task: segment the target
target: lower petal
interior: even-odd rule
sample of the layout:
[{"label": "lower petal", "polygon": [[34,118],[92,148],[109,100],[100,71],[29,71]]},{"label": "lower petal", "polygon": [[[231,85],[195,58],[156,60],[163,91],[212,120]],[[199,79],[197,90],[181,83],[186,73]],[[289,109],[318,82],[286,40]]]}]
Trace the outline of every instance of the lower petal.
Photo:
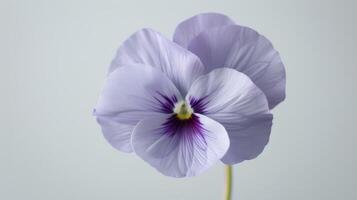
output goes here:
[{"label": "lower petal", "polygon": [[205,116],[198,114],[194,116],[199,120],[190,126],[174,130],[167,126],[168,120],[172,120],[170,115],[142,120],[134,129],[132,137],[132,145],[136,154],[164,175],[175,177],[185,177],[198,175],[205,170],[221,159],[226,152],[229,146],[229,141],[227,133],[224,127],[217,122]]}]

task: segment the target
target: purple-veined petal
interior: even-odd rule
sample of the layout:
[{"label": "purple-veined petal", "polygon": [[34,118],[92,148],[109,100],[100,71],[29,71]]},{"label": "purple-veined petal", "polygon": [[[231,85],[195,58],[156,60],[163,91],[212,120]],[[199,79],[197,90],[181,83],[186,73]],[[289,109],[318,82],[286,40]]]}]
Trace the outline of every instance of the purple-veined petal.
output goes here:
[{"label": "purple-veined petal", "polygon": [[125,41],[118,50],[116,56],[112,62],[109,72],[111,72],[122,65],[137,63],[148,65],[160,69],[164,72],[184,96],[192,82],[200,75],[204,72],[204,67],[197,56],[173,42],[167,39],[161,34],[150,29],[143,29],[136,32]]},{"label": "purple-veined petal", "polygon": [[217,122],[205,116],[198,114],[194,114],[190,120],[179,120],[173,115],[161,116],[143,120],[135,127],[132,137],[132,145],[136,154],[164,175],[175,177],[186,177],[198,175],[205,170],[221,159],[228,149],[229,141],[227,133],[223,126]]},{"label": "purple-veined petal", "polygon": [[198,78],[191,87],[185,99],[189,101],[194,112],[198,112],[222,124],[228,132],[229,137],[232,142],[227,152],[222,161],[228,164],[234,164],[246,160],[254,158],[261,153],[268,141],[269,136],[272,123],[272,114],[270,113],[267,100],[264,94],[246,75],[231,68],[221,68],[213,70],[209,73]]},{"label": "purple-veined petal", "polygon": [[174,104],[182,98],[179,92],[168,78],[159,70],[149,66],[141,65],[119,67],[108,76],[93,114],[97,117],[97,122],[101,125],[103,134],[110,144],[116,148],[125,152],[129,152],[131,151],[129,139],[133,128],[140,120],[150,117],[158,116],[173,112]]},{"label": "purple-veined petal", "polygon": [[253,82],[264,92],[268,100],[270,110],[285,99],[285,69],[278,52],[273,47],[269,40],[250,28],[236,25],[229,25],[231,26],[226,26],[203,31],[190,43],[188,49],[197,55],[198,55],[208,71],[212,70],[216,68],[225,67],[233,68],[248,75]]},{"label": "purple-veined petal", "polygon": [[182,22],[177,26],[173,37],[173,41],[181,45],[182,47],[187,48],[191,41],[199,34],[204,30],[207,30],[211,28],[224,26],[227,25],[235,24],[230,18],[224,15],[217,13],[203,13],[198,15],[197,15],[190,18]]}]

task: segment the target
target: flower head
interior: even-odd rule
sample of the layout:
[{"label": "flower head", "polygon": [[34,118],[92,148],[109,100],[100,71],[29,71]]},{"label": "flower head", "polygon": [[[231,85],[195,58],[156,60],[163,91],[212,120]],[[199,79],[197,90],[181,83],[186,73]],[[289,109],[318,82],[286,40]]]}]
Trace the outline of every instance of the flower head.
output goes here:
[{"label": "flower head", "polygon": [[285,99],[285,70],[278,53],[266,38],[249,28],[236,25],[227,17],[220,14],[208,13],[195,16],[179,24],[175,32],[173,42],[151,29],[141,29],[123,43],[111,65],[106,82],[95,109],[94,113],[105,137],[112,146],[124,152],[133,152],[165,175],[176,177],[194,176],[207,169],[219,160],[227,164],[234,164],[254,158],[260,154],[268,142],[273,118],[269,110]]}]

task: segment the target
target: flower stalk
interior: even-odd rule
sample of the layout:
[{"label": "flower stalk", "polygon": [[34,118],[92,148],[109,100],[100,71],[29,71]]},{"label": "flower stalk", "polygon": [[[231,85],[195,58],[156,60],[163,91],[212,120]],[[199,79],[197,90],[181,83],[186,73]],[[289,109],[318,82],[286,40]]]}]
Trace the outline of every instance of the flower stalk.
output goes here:
[{"label": "flower stalk", "polygon": [[232,172],[233,170],[231,165],[226,165],[225,168],[226,181],[225,186],[225,196],[224,200],[231,200],[232,194],[232,181],[233,183],[232,176]]}]

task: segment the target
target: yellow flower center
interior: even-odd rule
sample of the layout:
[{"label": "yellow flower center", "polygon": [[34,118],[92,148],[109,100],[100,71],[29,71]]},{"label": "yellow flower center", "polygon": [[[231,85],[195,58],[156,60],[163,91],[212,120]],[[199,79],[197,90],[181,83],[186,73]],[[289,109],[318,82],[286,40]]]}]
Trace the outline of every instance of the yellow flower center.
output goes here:
[{"label": "yellow flower center", "polygon": [[186,120],[191,118],[193,111],[189,104],[188,104],[184,101],[182,101],[180,102],[175,105],[174,112],[176,113],[176,117],[181,120]]}]

